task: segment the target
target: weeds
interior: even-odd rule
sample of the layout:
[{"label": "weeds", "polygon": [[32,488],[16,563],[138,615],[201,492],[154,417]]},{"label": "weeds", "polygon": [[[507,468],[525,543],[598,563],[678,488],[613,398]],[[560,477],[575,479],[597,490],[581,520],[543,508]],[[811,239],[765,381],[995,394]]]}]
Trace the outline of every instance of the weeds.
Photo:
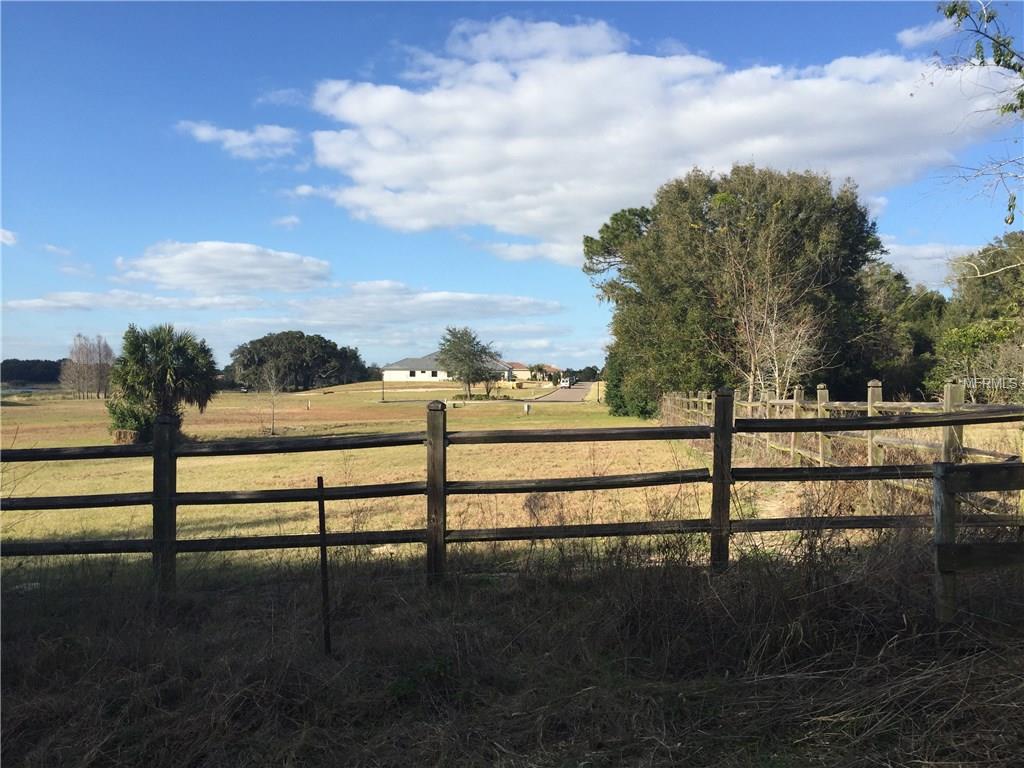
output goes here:
[{"label": "weeds", "polygon": [[663,766],[674,765],[1013,765],[1024,745],[1024,583],[1010,572],[965,580],[966,620],[951,630],[932,623],[927,548],[911,531],[858,541],[828,537],[773,548],[753,537],[736,537],[734,566],[725,575],[709,575],[702,537],[673,536],[591,542],[591,547],[453,547],[450,582],[436,590],[423,587],[420,557],[404,549],[387,558],[332,557],[335,657],[319,652],[315,558],[281,554],[182,558],[182,589],[170,618],[157,620],[145,586],[148,562],[130,557],[24,562],[6,572],[3,587],[3,765],[148,765],[152,766],[333,765]]}]

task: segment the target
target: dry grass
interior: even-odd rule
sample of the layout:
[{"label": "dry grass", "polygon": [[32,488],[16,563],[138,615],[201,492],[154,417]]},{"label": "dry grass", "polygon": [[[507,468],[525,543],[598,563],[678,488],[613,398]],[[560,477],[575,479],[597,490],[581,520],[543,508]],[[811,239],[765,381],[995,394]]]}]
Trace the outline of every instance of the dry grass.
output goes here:
[{"label": "dry grass", "polygon": [[966,580],[963,623],[941,630],[930,621],[927,550],[920,538],[884,536],[860,547],[838,538],[814,542],[790,538],[768,550],[757,540],[737,540],[738,559],[729,573],[711,578],[705,570],[706,544],[699,538],[664,537],[641,542],[594,542],[528,547],[456,548],[451,583],[431,590],[423,586],[421,559],[378,559],[358,550],[336,553],[332,563],[334,658],[320,651],[317,581],[311,555],[216,556],[182,560],[182,590],[169,618],[157,621],[145,587],[146,563],[131,558],[25,562],[3,580],[3,765],[8,766],[395,766],[422,765],[515,766],[876,766],[1017,765],[1024,741],[1024,583],[1012,572]]},{"label": "dry grass", "polygon": [[[313,487],[319,474],[329,486],[422,480],[425,472],[424,448],[409,447],[341,452],[181,459],[177,486],[184,491]],[[641,443],[551,444],[508,446],[453,446],[448,454],[451,479],[534,478],[640,472],[702,466],[706,457],[683,444],[662,441]],[[288,435],[349,434],[424,430],[426,401],[456,394],[455,388],[387,384],[385,404],[380,402],[380,383],[366,383],[279,397],[276,418],[279,432]],[[45,396],[21,398],[22,406],[5,408],[1,438],[4,446],[32,447],[110,443],[103,402],[64,400]],[[147,491],[151,486],[151,461],[143,459],[4,466],[5,495],[48,495]],[[448,409],[450,430],[641,425],[639,420],[611,418],[598,403],[536,403],[527,417],[519,403],[498,401]],[[4,514],[5,539],[119,537],[148,537],[151,511],[143,508]],[[235,505],[179,509],[179,528],[183,537],[295,533],[315,531],[315,512],[307,505]],[[562,498],[547,505],[542,523],[558,520],[560,505],[583,504],[588,520],[604,522],[644,519],[651,509],[668,510],[677,518],[706,515],[708,488],[692,488],[629,490]],[[200,440],[259,435],[261,424],[269,423],[258,394],[227,393],[218,397],[204,414],[187,413],[184,432]],[[423,499],[408,498],[327,505],[331,530],[357,530],[423,527]],[[449,518],[455,526],[523,525],[538,521],[528,495],[451,498]]]},{"label": "dry grass", "polygon": [[[421,546],[332,550],[333,658],[321,654],[315,555],[309,551],[180,556],[179,596],[159,617],[151,598],[147,557],[40,558],[3,561],[2,758],[3,766],[523,766],[1015,766],[1024,752],[1024,573],[1011,570],[962,579],[963,619],[942,629],[931,620],[930,558],[924,533],[831,532],[735,536],[732,567],[725,575],[708,574],[706,536],[452,546],[448,584],[425,588]],[[318,473],[332,485],[422,478],[422,447],[342,453],[182,460],[178,485],[184,490],[307,486]],[[707,488],[686,485],[679,489],[450,499],[451,527],[707,516]],[[701,444],[615,444],[451,448],[450,475],[457,479],[604,474],[702,465]],[[290,404],[280,420],[292,435],[421,430],[424,402],[376,403],[380,391],[358,385]],[[4,446],[18,430],[18,446],[107,442],[100,404],[40,400],[38,405],[4,409]],[[5,471],[5,494],[93,492],[149,488],[148,461],[52,463],[20,476]],[[849,515],[864,505],[859,483],[737,486],[735,514]],[[313,505],[267,506],[181,509],[178,524],[183,537],[315,530]],[[109,512],[4,513],[4,537],[149,535],[148,509]],[[597,404],[536,404],[528,421],[516,404],[496,403],[450,410],[450,428],[616,425]],[[423,525],[421,499],[330,504],[332,531]],[[236,394],[222,399],[203,417],[191,414],[185,430],[203,439],[255,433],[250,401]],[[891,512],[918,513],[920,498],[898,492],[886,497]],[[397,388],[388,397],[424,394]]]}]

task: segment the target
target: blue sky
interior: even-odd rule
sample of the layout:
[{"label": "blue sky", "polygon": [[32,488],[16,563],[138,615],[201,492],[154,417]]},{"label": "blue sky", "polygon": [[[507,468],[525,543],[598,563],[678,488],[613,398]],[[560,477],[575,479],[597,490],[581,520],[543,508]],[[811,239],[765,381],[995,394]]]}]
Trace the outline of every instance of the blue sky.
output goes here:
[{"label": "blue sky", "polygon": [[[941,30],[934,3],[659,4],[100,4],[2,3],[2,97],[3,357],[64,356],[74,333],[103,334],[116,346],[128,323],[173,322],[208,338],[223,365],[235,345],[270,331],[299,329],[359,347],[367,360],[382,363],[432,351],[445,325],[472,325],[510,359],[574,366],[602,363],[609,313],[579,268],[581,239],[619,208],[649,203],[658,185],[696,165],[726,171],[733,162],[825,172],[856,180],[896,263],[913,279],[941,287],[947,258],[1002,235],[1003,198],[957,180],[956,167],[1004,152],[1021,127],[994,118],[989,74],[941,71],[930,54],[957,44]],[[1021,28],[1020,4],[999,7],[1010,29]]]}]

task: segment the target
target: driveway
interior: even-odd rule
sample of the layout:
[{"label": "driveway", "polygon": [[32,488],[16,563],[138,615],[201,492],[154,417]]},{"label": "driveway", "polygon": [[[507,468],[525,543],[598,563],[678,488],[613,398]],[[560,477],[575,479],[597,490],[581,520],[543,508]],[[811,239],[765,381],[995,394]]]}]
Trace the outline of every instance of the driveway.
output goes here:
[{"label": "driveway", "polygon": [[556,388],[548,394],[535,399],[535,402],[582,402],[594,384],[591,382],[580,382],[569,388]]}]

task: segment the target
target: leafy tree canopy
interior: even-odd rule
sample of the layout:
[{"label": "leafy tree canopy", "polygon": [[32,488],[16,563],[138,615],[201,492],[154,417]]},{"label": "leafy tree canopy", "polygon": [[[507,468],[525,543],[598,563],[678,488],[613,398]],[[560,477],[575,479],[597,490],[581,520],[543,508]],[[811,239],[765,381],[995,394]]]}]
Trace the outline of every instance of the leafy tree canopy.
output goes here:
[{"label": "leafy tree canopy", "polygon": [[467,400],[470,396],[472,384],[480,382],[493,381],[496,375],[495,364],[499,356],[491,344],[482,342],[474,331],[467,327],[447,327],[439,345],[438,364],[454,379],[463,384]]},{"label": "leafy tree canopy", "polygon": [[300,331],[286,331],[266,335],[238,346],[231,353],[233,379],[238,383],[260,388],[260,380],[265,380],[268,367],[272,365],[275,380],[282,388],[298,390],[369,380],[369,372],[357,348],[338,345],[334,342],[318,334],[306,334]]},{"label": "leafy tree canopy", "polygon": [[585,271],[591,276],[602,298],[613,304],[612,340],[608,360],[608,401],[617,412],[649,415],[662,392],[672,389],[709,389],[722,384],[766,385],[783,389],[814,370],[839,393],[863,383],[869,350],[849,343],[861,337],[867,314],[859,272],[882,249],[874,225],[850,183],[834,190],[829,177],[811,173],[785,173],[737,165],[729,173],[715,176],[697,169],[659,189],[651,208],[628,208],[613,215],[595,237],[584,238]]}]

